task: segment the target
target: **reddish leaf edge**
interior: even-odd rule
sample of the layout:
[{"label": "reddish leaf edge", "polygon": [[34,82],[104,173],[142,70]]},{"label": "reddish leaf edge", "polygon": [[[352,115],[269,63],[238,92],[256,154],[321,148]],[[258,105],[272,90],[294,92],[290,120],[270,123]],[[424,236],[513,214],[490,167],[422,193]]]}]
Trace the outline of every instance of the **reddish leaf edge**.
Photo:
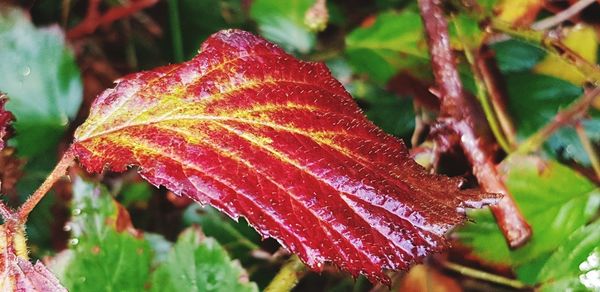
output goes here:
[{"label": "reddish leaf edge", "polygon": [[[502,195],[470,189],[471,190],[458,190],[467,197],[471,197],[475,200],[463,200],[456,208],[457,215],[454,221],[450,224],[442,226],[436,233],[446,234],[457,225],[463,223],[467,218],[465,212],[466,208],[482,208],[483,206],[495,204],[501,199]],[[118,167],[116,168],[108,163],[99,164],[100,161],[91,156],[76,140],[70,149],[78,159],[80,164],[90,173],[98,173],[106,170],[122,172],[129,168],[136,168],[142,177],[157,187],[164,186],[170,189],[167,185],[153,183],[151,178],[147,177],[143,168],[137,164],[128,164],[127,167]],[[458,178],[449,178],[444,176],[427,174],[424,169],[413,160],[408,158],[409,160],[404,162],[403,166],[420,175],[436,177],[442,179],[447,182],[449,189],[461,185],[462,179]],[[389,286],[391,283],[390,277],[382,271],[389,271],[392,269],[381,268],[379,273],[365,273],[366,268],[361,268],[359,273],[368,277],[371,282],[379,281]],[[343,269],[343,267],[329,259],[323,261],[316,264],[308,264],[304,258],[300,257],[310,268],[318,272],[323,271],[323,262],[332,263]],[[222,38],[225,36],[242,33],[253,35],[239,30],[224,30],[214,34],[208,39],[215,38]],[[449,241],[444,238],[444,241],[430,250],[428,254],[440,253],[449,246]],[[407,268],[417,263],[422,263],[425,257],[421,256],[414,256],[416,257],[408,262]],[[251,220],[247,220],[253,228],[257,230],[265,239],[267,236],[261,232],[257,225],[252,223]],[[281,245],[289,250],[291,250],[284,241],[279,238],[274,237]],[[325,67],[322,63],[318,63],[299,61],[304,64],[318,64]],[[214,206],[221,211],[228,214],[227,210],[218,206]],[[173,191],[179,195],[186,195],[185,191]],[[120,79],[120,80],[131,78],[136,74],[131,74]],[[405,150],[405,144],[399,139],[400,145]],[[239,216],[232,216],[233,220],[238,220]],[[383,134],[391,137],[394,139],[390,134]],[[202,205],[206,203],[196,201]],[[83,164],[82,159],[88,162]],[[330,70],[326,72],[331,76]],[[355,277],[358,275],[353,273],[351,274]],[[383,132],[378,127],[377,130]],[[192,196],[188,197],[196,199]],[[365,115],[360,111],[363,116]]]}]

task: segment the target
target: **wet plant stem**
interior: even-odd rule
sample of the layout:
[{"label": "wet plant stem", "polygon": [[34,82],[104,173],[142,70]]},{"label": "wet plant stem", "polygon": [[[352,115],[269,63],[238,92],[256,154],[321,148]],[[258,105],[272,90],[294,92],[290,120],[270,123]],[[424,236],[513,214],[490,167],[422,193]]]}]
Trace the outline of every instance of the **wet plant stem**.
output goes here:
[{"label": "wet plant stem", "polygon": [[575,123],[580,118],[587,113],[587,111],[594,100],[600,96],[600,87],[596,87],[590,92],[585,94],[565,109],[556,114],[555,118],[520,144],[520,145],[515,152],[521,154],[525,154],[537,151],[550,136],[563,126]]},{"label": "wet plant stem", "polygon": [[493,158],[495,157],[494,142],[478,130],[480,128],[478,119],[480,113],[475,100],[465,94],[456,65],[454,55],[450,46],[447,20],[439,0],[419,0],[418,5],[427,36],[433,71],[437,87],[440,93],[441,102],[440,113],[438,120],[440,126],[451,130],[460,137],[459,142],[465,155],[471,164],[473,172],[479,183],[485,191],[504,195],[503,199],[497,204],[490,207],[501,230],[510,248],[518,248],[527,242],[531,235],[531,228],[521,213],[497,171]]},{"label": "wet plant stem", "polygon": [[284,265],[273,279],[265,289],[264,292],[279,292],[290,291],[297,285],[300,280],[307,272],[307,268],[300,260],[296,255],[293,255]]},{"label": "wet plant stem", "polygon": [[482,77],[481,72],[477,66],[477,62],[473,53],[474,49],[464,37],[464,34],[462,28],[457,21],[452,21],[453,24],[460,38],[464,48],[463,49],[465,56],[472,70],[476,88],[476,95],[483,110],[487,121],[494,137],[498,143],[506,153],[511,153],[511,147],[508,141],[507,141],[505,133],[503,133],[496,114],[491,104],[487,87]]},{"label": "wet plant stem", "polygon": [[53,185],[65,175],[66,175],[68,168],[75,162],[75,157],[71,149],[69,148],[55,167],[42,184],[26,201],[19,209],[17,213],[18,218],[21,223],[25,223],[30,213],[41,200],[45,195],[45,194],[49,192]]},{"label": "wet plant stem", "polygon": [[446,269],[454,271],[460,274],[468,277],[485,281],[510,287],[516,289],[523,289],[527,287],[525,284],[517,280],[511,279],[494,274],[464,266],[454,263],[449,262],[445,262],[441,265]]}]

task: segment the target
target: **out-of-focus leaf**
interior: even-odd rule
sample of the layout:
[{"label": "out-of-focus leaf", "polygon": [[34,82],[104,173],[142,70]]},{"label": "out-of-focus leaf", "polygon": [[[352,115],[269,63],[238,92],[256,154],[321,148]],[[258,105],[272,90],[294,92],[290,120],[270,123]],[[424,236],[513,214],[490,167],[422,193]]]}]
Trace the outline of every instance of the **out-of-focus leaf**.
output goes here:
[{"label": "out-of-focus leaf", "polygon": [[346,53],[350,63],[357,72],[367,73],[374,80],[382,84],[386,82],[401,69],[412,67],[423,67],[427,69],[428,55],[420,17],[417,13],[409,11],[399,12],[386,12],[379,15],[371,26],[357,28],[346,36]]},{"label": "out-of-focus leaf", "polygon": [[42,263],[38,262],[34,265],[28,260],[27,249],[23,226],[15,221],[9,221],[0,226],[0,291],[38,291],[59,292],[68,291],[62,287],[56,278]]},{"label": "out-of-focus leaf", "polygon": [[[562,41],[566,46],[591,63],[595,65],[597,61],[598,45],[598,37],[595,28],[581,24],[579,24],[571,28],[564,29],[563,32],[565,36]],[[556,55],[548,54],[540,63],[535,66],[534,71],[538,73],[553,76],[570,82],[576,85],[581,85],[588,79],[585,75],[573,66]]]},{"label": "out-of-focus leaf", "polygon": [[[14,126],[16,134],[8,143],[15,147],[19,156],[26,158],[27,163],[24,167],[23,176],[16,186],[20,195],[31,194],[43,181],[56,162],[57,144],[63,135],[69,120],[76,115],[82,99],[82,86],[78,69],[71,51],[66,47],[62,30],[57,26],[36,29],[25,12],[0,4],[0,68],[0,91],[8,94],[9,100],[5,106],[17,117]],[[48,225],[54,217],[39,217],[49,213],[45,205],[37,207],[30,217],[27,228],[31,243],[38,248],[48,247],[50,242]],[[42,221],[43,225],[39,226],[35,223]]]},{"label": "out-of-focus leaf", "polygon": [[560,108],[566,107],[568,105],[583,93],[581,88],[570,83],[553,77],[525,72],[509,74],[505,76],[509,95],[509,111],[512,113],[517,126],[518,136],[524,139],[552,120]]},{"label": "out-of-focus leaf", "polygon": [[81,103],[82,87],[78,69],[71,53],[65,46],[63,34],[58,26],[38,29],[33,26],[23,11],[4,6],[0,11],[0,76],[0,91],[5,92],[10,98],[6,106],[16,117],[14,125],[17,135],[12,139],[20,154],[27,157],[46,156],[53,152],[67,125],[69,119],[74,117]]},{"label": "out-of-focus leaf", "polygon": [[467,47],[472,49],[473,48],[478,48],[483,38],[483,34],[476,19],[464,14],[459,14],[453,17],[452,17],[448,27],[449,31],[451,46],[456,49],[463,50]]},{"label": "out-of-focus leaf", "polygon": [[242,1],[222,0],[204,0],[200,1],[194,0],[178,0],[181,25],[181,31],[183,44],[184,54],[187,58],[193,57],[197,52],[203,40],[216,31],[230,27],[239,27],[243,25],[244,15],[241,5]]},{"label": "out-of-focus leaf", "polygon": [[415,126],[415,114],[411,98],[401,97],[381,89],[366,82],[356,81],[349,85],[349,91],[360,101],[364,103],[365,112],[368,118],[388,133],[403,138],[410,138]]},{"label": "out-of-focus leaf", "polygon": [[500,169],[505,177],[505,183],[517,202],[520,209],[527,220],[533,228],[533,236],[529,243],[523,247],[514,251],[509,250],[489,210],[469,211],[469,215],[475,223],[470,223],[456,233],[460,240],[472,247],[477,254],[490,261],[512,264],[518,266],[529,262],[554,250],[575,230],[582,226],[597,213],[600,203],[600,191],[593,183],[574,171],[554,161],[546,161],[533,157],[514,156],[501,163]]},{"label": "out-of-focus leaf", "polygon": [[119,193],[120,197],[120,201],[123,206],[128,207],[134,204],[145,204],[152,195],[153,191],[148,183],[144,182],[138,182],[125,185]]},{"label": "out-of-focus leaf", "polygon": [[126,210],[116,202],[104,188],[76,177],[73,184],[72,221],[67,224],[72,233],[67,259],[58,263],[52,263],[51,268],[57,275],[68,289],[74,291],[142,291],[149,277],[149,271],[152,255],[149,243],[133,231]]},{"label": "out-of-focus leaf", "polygon": [[600,220],[573,232],[568,238],[547,261],[541,270],[539,277],[539,282],[545,283],[541,286],[540,291],[596,291],[600,290]]},{"label": "out-of-focus leaf", "polygon": [[533,22],[536,18],[544,3],[544,0],[500,0],[497,6],[497,8],[500,12],[496,19],[504,21],[517,26],[527,26]]},{"label": "out-of-focus leaf", "polygon": [[260,33],[267,39],[278,44],[289,52],[306,54],[312,50],[315,45],[316,40],[316,36],[305,23],[305,15],[308,10],[315,2],[314,0],[291,0],[287,1],[273,0],[256,0],[252,2],[251,11],[251,17],[257,22]]},{"label": "out-of-focus leaf", "polygon": [[240,218],[238,223],[226,217],[216,209],[208,206],[201,206],[197,204],[193,204],[187,208],[183,216],[183,220],[185,225],[198,224],[202,227],[202,231],[208,236],[214,238],[235,258],[243,261],[249,259],[250,252],[259,248],[261,238],[259,234],[253,229],[248,224],[243,218]]},{"label": "out-of-focus leaf", "polygon": [[264,236],[273,236],[313,269],[320,270],[324,261],[330,261],[356,275],[362,273],[374,280],[390,281],[381,269],[402,269],[445,246],[445,232],[465,218],[459,208],[476,207],[495,200],[495,195],[458,190],[459,180],[427,173],[410,158],[404,144],[375,126],[366,119],[342,85],[334,79],[324,64],[299,61],[264,39],[239,30],[226,30],[213,35],[203,44],[200,54],[189,62],[125,76],[115,87],[102,93],[93,104],[89,119],[76,131],[73,149],[81,162],[91,173],[104,170],[123,171],[132,165],[140,165],[140,175],[155,185],[164,185],[176,194],[182,194],[202,203],[209,203],[235,219],[242,215]]},{"label": "out-of-focus leaf", "polygon": [[[570,127],[565,127],[556,131],[556,133],[549,138],[546,144],[553,154],[565,159],[570,159],[584,166],[590,166],[591,162],[588,154],[584,148],[574,128]],[[600,117],[582,120],[581,123],[589,139],[593,142],[600,142]]]},{"label": "out-of-focus leaf", "polygon": [[151,291],[221,291],[225,292],[232,291],[258,291],[257,285],[249,281],[246,273],[237,261],[231,261],[225,250],[213,238],[206,238],[198,228],[190,227],[181,234],[164,262],[153,273],[151,283]]},{"label": "out-of-focus leaf", "polygon": [[513,39],[508,40],[492,44],[491,47],[495,53],[496,60],[499,68],[502,73],[509,73],[529,70],[535,66],[544,56],[545,52],[541,49],[525,42]]}]

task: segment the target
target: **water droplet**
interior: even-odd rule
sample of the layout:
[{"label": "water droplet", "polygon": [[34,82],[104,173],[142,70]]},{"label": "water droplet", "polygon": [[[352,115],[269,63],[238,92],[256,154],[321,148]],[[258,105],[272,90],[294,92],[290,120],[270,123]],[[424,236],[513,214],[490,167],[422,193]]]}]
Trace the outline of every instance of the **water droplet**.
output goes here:
[{"label": "water droplet", "polygon": [[77,208],[72,210],[72,214],[73,216],[77,216],[81,214],[82,211],[80,211],[82,210]]},{"label": "water droplet", "polygon": [[63,228],[63,229],[65,232],[69,232],[73,229],[72,228],[71,224],[67,223]]},{"label": "water droplet", "polygon": [[20,73],[21,73],[22,76],[25,77],[29,76],[31,73],[31,68],[28,66],[26,66],[22,68]]},{"label": "water droplet", "polygon": [[80,277],[78,280],[82,283],[86,282],[87,278],[86,280],[86,277]]},{"label": "water droplet", "polygon": [[75,246],[76,245],[80,242],[79,241],[77,238],[73,238],[69,240],[69,245]]}]

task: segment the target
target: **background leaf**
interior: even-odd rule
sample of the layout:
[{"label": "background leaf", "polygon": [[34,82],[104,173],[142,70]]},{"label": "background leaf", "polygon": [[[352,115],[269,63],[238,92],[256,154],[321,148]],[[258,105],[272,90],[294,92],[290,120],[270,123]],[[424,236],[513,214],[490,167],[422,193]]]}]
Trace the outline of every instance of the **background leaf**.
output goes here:
[{"label": "background leaf", "polygon": [[316,40],[316,36],[304,22],[306,11],[314,4],[314,0],[291,0],[287,1],[271,0],[254,0],[251,9],[251,17],[257,22],[259,30],[264,37],[269,40],[280,45],[284,49],[289,52],[306,54],[314,48]]},{"label": "background leaf", "polygon": [[152,291],[258,291],[257,285],[248,281],[248,277],[237,261],[232,262],[224,249],[213,238],[205,238],[198,228],[190,227],[182,233],[165,261],[153,272],[151,284]]},{"label": "background leaf", "polygon": [[[514,251],[510,251],[503,238],[489,210],[481,210],[469,212],[469,217],[473,219],[474,223],[470,223],[456,233],[460,240],[473,248],[476,253],[490,261],[510,264],[516,266],[544,264],[545,258],[565,241],[573,231],[585,225],[596,213],[600,204],[600,190],[591,182],[584,177],[570,169],[554,161],[545,161],[538,158],[515,156],[503,162],[500,168],[506,177],[505,183],[518,204],[521,211],[533,228],[533,238],[523,247]],[[522,273],[521,277],[532,278],[528,273]]]},{"label": "background leaf", "polygon": [[395,12],[391,11],[379,14],[373,24],[365,27],[357,28],[346,36],[346,54],[350,63],[357,72],[368,73],[371,78],[381,84],[385,83],[396,73],[402,69],[417,67],[427,67],[428,57],[427,49],[423,34],[421,20],[419,15],[411,11]]},{"label": "background leaf", "polygon": [[142,291],[149,277],[152,252],[149,244],[140,235],[134,234],[127,213],[110,195],[104,188],[76,177],[74,184],[72,207],[73,220],[67,225],[72,233],[69,249],[62,252],[50,267],[57,275],[68,289],[74,291]]}]

